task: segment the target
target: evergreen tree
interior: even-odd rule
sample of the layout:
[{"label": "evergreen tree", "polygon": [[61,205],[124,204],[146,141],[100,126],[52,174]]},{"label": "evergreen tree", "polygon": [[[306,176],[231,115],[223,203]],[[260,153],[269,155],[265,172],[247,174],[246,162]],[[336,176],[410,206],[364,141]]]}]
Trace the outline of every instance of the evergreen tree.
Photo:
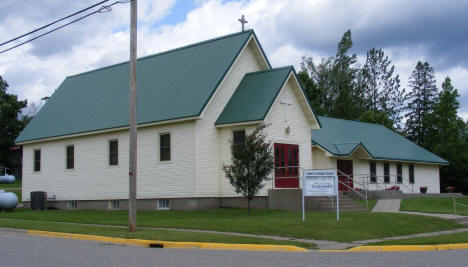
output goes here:
[{"label": "evergreen tree", "polygon": [[339,118],[350,119],[355,119],[359,117],[360,107],[354,103],[359,98],[359,94],[355,94],[354,90],[354,80],[356,76],[356,70],[352,67],[356,62],[356,54],[349,55],[349,51],[352,46],[351,30],[348,30],[343,36],[338,45],[336,55],[334,59],[332,71],[331,90],[336,96],[334,104],[331,111],[331,115]]},{"label": "evergreen tree", "polygon": [[419,145],[423,145],[428,134],[430,122],[429,121],[437,95],[437,88],[433,69],[428,62],[423,63],[419,61],[417,64],[410,77],[409,84],[411,90],[408,94],[409,103],[407,105],[406,110],[408,111],[406,115],[405,131],[408,138]]},{"label": "evergreen tree", "polygon": [[23,129],[24,125],[18,118],[23,108],[26,107],[27,103],[26,101],[18,101],[17,97],[16,95],[7,93],[8,85],[6,81],[0,76],[0,143],[0,166],[10,167],[9,159],[12,153],[10,149],[14,146],[14,139],[18,136],[19,132]]},{"label": "evergreen tree", "polygon": [[455,186],[457,190],[463,192],[468,190],[468,180],[464,174],[468,173],[468,143],[466,131],[467,127],[464,121],[458,117],[457,112],[459,105],[457,98],[459,97],[458,91],[453,86],[449,77],[448,76],[442,84],[442,90],[439,94],[436,101],[433,106],[433,112],[427,117],[430,124],[427,136],[423,145],[430,150],[440,156],[449,161],[449,165],[441,167],[440,175],[441,179],[441,190],[444,190],[446,186]]},{"label": "evergreen tree", "polygon": [[366,62],[362,70],[360,75],[364,81],[362,83],[365,87],[364,92],[364,96],[366,103],[366,110],[372,111],[376,116],[380,117],[383,115],[389,118],[387,121],[392,121],[396,123],[395,127],[400,129],[401,113],[404,102],[404,89],[400,89],[400,84],[399,75],[394,75],[394,67],[391,62],[382,49],[377,49],[373,48],[367,52]]}]

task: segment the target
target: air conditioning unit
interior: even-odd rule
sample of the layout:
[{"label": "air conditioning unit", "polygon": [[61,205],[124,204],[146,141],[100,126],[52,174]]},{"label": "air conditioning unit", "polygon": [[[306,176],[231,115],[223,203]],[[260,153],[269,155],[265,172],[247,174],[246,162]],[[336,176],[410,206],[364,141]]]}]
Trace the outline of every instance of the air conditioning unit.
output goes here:
[{"label": "air conditioning unit", "polygon": [[30,201],[31,199],[30,206],[31,210],[46,210],[47,208],[47,192],[39,191],[35,191],[30,193]]}]

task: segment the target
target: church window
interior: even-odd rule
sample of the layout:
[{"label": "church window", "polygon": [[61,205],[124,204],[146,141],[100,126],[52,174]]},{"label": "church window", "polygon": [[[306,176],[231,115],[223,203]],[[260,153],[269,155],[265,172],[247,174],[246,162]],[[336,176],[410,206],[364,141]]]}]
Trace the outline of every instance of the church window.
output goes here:
[{"label": "church window", "polygon": [[109,165],[112,166],[118,165],[118,140],[110,140],[109,143]]},{"label": "church window", "polygon": [[403,182],[402,171],[402,165],[403,164],[399,163],[397,165],[397,183],[401,183]]},{"label": "church window", "polygon": [[242,147],[245,143],[246,136],[245,131],[246,130],[236,130],[234,131],[233,132],[233,148],[236,149]]},{"label": "church window", "polygon": [[159,139],[160,137],[160,161],[170,161],[171,159],[171,148],[170,133],[163,133],[165,134],[160,134]]},{"label": "church window", "polygon": [[67,146],[66,147],[66,169],[74,169],[74,145],[69,145]]},{"label": "church window", "polygon": [[376,183],[377,181],[376,166],[376,162],[370,162],[370,182],[372,183]]},{"label": "church window", "polygon": [[34,170],[35,172],[39,172],[41,169],[41,151],[40,149],[36,149],[35,151],[34,149]]},{"label": "church window", "polygon": [[384,163],[384,182],[386,183],[390,183],[390,172],[389,163]]},{"label": "church window", "polygon": [[415,180],[414,171],[414,166],[415,165],[411,164],[409,166],[409,182],[412,184],[414,184]]}]

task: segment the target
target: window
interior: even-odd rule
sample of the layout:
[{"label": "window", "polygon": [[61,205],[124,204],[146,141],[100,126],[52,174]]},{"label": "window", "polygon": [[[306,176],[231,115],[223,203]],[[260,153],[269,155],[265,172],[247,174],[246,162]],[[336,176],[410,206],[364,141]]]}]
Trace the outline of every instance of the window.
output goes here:
[{"label": "window", "polygon": [[158,202],[158,207],[156,207],[160,210],[168,210],[169,208],[169,200],[167,199],[159,199]]},{"label": "window", "polygon": [[109,143],[109,165],[114,166],[114,165],[118,165],[118,140],[110,140]]},{"label": "window", "polygon": [[39,149],[35,150],[34,151],[34,170],[35,172],[39,172],[41,169],[41,150]]},{"label": "window", "polygon": [[68,201],[67,204],[68,209],[76,209],[77,207],[77,201],[73,200],[74,201]]},{"label": "window", "polygon": [[370,181],[371,183],[375,183],[377,182],[376,167],[376,162],[370,162]]},{"label": "window", "polygon": [[386,183],[390,183],[390,176],[389,163],[384,163],[384,182]]},{"label": "window", "polygon": [[415,165],[411,164],[409,166],[409,183],[414,184],[415,180],[414,171],[414,166]]},{"label": "window", "polygon": [[74,145],[68,145],[66,148],[66,169],[74,169]]},{"label": "window", "polygon": [[111,200],[110,203],[109,207],[111,208],[109,209],[120,209],[120,204],[119,200]]},{"label": "window", "polygon": [[170,148],[171,144],[170,139],[170,134],[168,133],[164,134],[161,134],[160,137],[160,161],[170,161],[171,159],[171,152]]},{"label": "window", "polygon": [[402,165],[403,164],[399,163],[397,165],[397,183],[401,183],[403,182],[402,171]]},{"label": "window", "polygon": [[246,136],[245,131],[246,130],[235,130],[237,131],[233,131],[233,148],[236,149],[242,147],[245,143]]}]

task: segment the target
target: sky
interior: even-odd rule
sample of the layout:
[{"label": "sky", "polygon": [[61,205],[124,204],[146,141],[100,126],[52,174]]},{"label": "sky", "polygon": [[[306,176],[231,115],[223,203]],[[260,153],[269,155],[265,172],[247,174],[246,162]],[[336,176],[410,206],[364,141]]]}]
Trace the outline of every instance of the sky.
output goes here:
[{"label": "sky", "polygon": [[[337,44],[344,32],[351,28],[354,45],[351,51],[358,56],[359,63],[364,64],[367,51],[372,48],[382,48],[395,66],[395,72],[400,75],[402,87],[407,88],[409,78],[418,61],[428,61],[434,69],[439,89],[446,76],[451,78],[460,95],[460,116],[468,120],[468,33],[468,1],[447,0],[443,1],[432,0],[383,0],[379,1],[359,0],[344,1],[340,0],[243,0],[232,1],[224,0],[138,0],[138,57],[145,56],[200,41],[240,31],[241,26],[238,20],[243,13],[248,21],[245,28],[254,29],[273,67],[293,65],[299,70],[302,57],[311,57],[316,61],[335,55]],[[36,105],[42,104],[41,97],[50,96],[67,76],[129,60],[129,3],[117,3],[110,12],[96,14],[39,39],[0,55],[0,75],[9,83],[9,92]],[[0,5],[0,43],[25,33],[96,3],[101,0],[1,0]],[[0,50],[10,47],[4,44]],[[111,0],[106,3],[112,3],[117,0]]]}]

